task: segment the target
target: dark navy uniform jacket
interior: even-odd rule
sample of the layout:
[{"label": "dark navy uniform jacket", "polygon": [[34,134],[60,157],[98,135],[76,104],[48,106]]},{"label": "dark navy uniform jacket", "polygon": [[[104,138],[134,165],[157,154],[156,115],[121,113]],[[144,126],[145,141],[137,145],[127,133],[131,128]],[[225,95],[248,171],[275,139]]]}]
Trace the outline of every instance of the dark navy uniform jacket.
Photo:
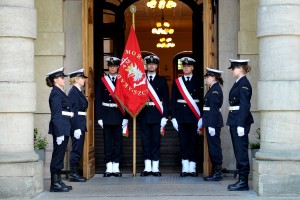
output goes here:
[{"label": "dark navy uniform jacket", "polygon": [[223,127],[223,120],[222,115],[220,111],[221,106],[222,108],[223,100],[223,93],[220,84],[217,82],[215,82],[207,92],[205,95],[204,100],[204,107],[210,107],[210,110],[208,111],[203,111],[203,115],[202,117],[203,123],[203,127],[213,127],[211,128]]},{"label": "dark navy uniform jacket", "polygon": [[[178,103],[177,100],[180,99],[184,99],[181,94],[177,86],[175,81],[174,80],[172,87],[171,107],[172,111],[172,118],[176,118],[177,122],[180,123],[193,123],[198,121],[198,120],[192,111],[189,107],[187,103]],[[189,92],[193,99],[197,99],[200,101],[196,103],[200,111],[200,103],[201,95],[202,91],[201,89],[202,83],[200,79],[194,75],[193,75],[191,80],[190,80],[188,84],[185,80],[184,76],[182,76],[183,81],[188,91]]]},{"label": "dark navy uniform jacket", "polygon": [[49,100],[49,104],[51,112],[51,119],[49,125],[49,131],[48,133],[57,136],[55,137],[64,136],[68,136],[70,135],[71,125],[71,117],[62,115],[62,111],[72,112],[70,102],[66,94],[59,88],[55,86],[54,86],[50,94]]},{"label": "dark navy uniform jacket", "polygon": [[72,111],[74,112],[74,116],[71,121],[72,125],[72,129],[73,131],[79,129],[84,132],[87,130],[86,127],[86,116],[82,115],[78,115],[78,112],[86,112],[86,111],[88,107],[88,102],[86,98],[82,92],[75,86],[73,86],[69,92],[68,96],[71,104]]},{"label": "dark navy uniform jacket", "polygon": [[110,94],[108,90],[104,84],[102,80],[100,80],[99,83],[98,87],[96,89],[96,110],[97,120],[103,120],[103,124],[106,125],[121,125],[124,118],[128,118],[128,115],[124,116],[118,107],[111,107],[103,106],[102,103],[111,103],[116,104],[116,103]]},{"label": "dark navy uniform jacket", "polygon": [[163,105],[163,115],[160,112],[157,108],[156,106],[148,106],[146,105],[138,116],[138,119],[146,120],[147,123],[160,123],[162,118],[163,117],[167,118],[168,120],[169,110],[169,92],[167,82],[165,78],[157,75],[158,74],[156,74],[151,84],[151,86],[152,86]]},{"label": "dark navy uniform jacket", "polygon": [[252,89],[251,85],[246,76],[243,76],[243,77],[239,79],[237,83],[234,84],[230,91],[229,96],[229,105],[232,106],[240,106],[239,110],[235,110],[229,111],[227,122],[227,125],[231,126],[235,126],[246,127],[247,125],[251,125],[254,121],[252,115],[250,111],[251,104],[250,102],[252,94]]}]

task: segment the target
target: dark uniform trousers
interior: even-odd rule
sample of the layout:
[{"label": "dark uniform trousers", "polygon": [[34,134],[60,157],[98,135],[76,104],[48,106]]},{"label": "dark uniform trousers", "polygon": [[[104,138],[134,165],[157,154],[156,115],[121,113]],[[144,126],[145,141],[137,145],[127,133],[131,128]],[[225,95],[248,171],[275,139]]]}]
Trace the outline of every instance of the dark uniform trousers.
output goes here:
[{"label": "dark uniform trousers", "polygon": [[[189,107],[187,103],[181,103],[177,101],[184,99],[181,94],[174,80],[172,87],[172,98],[171,102],[172,114],[172,118],[176,118],[178,125],[178,131],[180,143],[181,158],[184,160],[188,160],[192,162],[196,162],[196,154],[195,156],[196,148],[197,130],[197,126],[198,120],[192,111]],[[182,76],[183,81],[189,93],[193,99],[197,99],[199,101],[201,98],[200,93],[201,95],[201,89],[202,81],[197,77],[193,76],[191,80],[187,82]],[[201,104],[196,103],[199,109]]]},{"label": "dark uniform trousers", "polygon": [[184,160],[188,160],[194,162],[196,162],[196,157],[195,152],[196,148],[197,130],[197,123],[178,123],[180,146],[181,158]]},{"label": "dark uniform trousers", "polygon": [[144,159],[145,160],[149,159],[150,160],[158,161],[160,158],[160,146],[161,140],[160,127],[160,123],[150,124],[148,123],[144,120],[142,120],[141,123],[141,135],[143,151]]},{"label": "dark uniform trousers", "polygon": [[[86,98],[82,92],[75,86],[73,86],[70,91],[68,95],[74,114],[74,116],[71,121],[72,123],[71,135],[72,145],[72,150],[70,154],[70,166],[73,167],[78,167],[81,157],[83,153],[84,142],[86,127],[86,116],[84,115],[78,115],[78,112],[86,112],[88,106],[88,102]],[[82,134],[78,140],[74,136],[74,131],[78,129],[80,129]]]},{"label": "dark uniform trousers", "polygon": [[64,158],[66,149],[68,144],[69,138],[69,136],[65,136],[64,139],[64,141],[59,145],[57,144],[56,139],[57,138],[54,134],[53,137],[53,148],[52,157],[50,165],[50,172],[55,174],[59,174],[64,167]]},{"label": "dark uniform trousers", "polygon": [[155,105],[146,105],[138,116],[138,120],[140,121],[141,132],[141,137],[143,150],[144,160],[149,160],[156,161],[160,160],[160,150],[161,142],[160,125],[162,117],[168,118],[169,104],[169,92],[167,82],[165,78],[160,76],[156,74],[153,80],[149,82],[153,88],[153,89],[162,103],[163,109],[163,114],[161,114]]},{"label": "dark uniform trousers", "polygon": [[210,135],[208,129],[208,127],[206,127],[206,131],[207,141],[209,148],[209,153],[211,161],[213,165],[222,165],[223,161],[222,151],[221,146],[220,147],[221,141],[220,136],[221,128],[215,128],[215,135],[213,136]]},{"label": "dark uniform trousers", "polygon": [[251,125],[249,125],[245,127],[244,128],[245,133],[242,137],[238,136],[237,130],[237,126],[230,126],[230,131],[232,140],[233,148],[235,154],[236,160],[236,169],[238,170],[238,174],[246,176],[248,176],[248,175],[250,171],[249,159],[248,152],[248,145],[249,143],[248,134],[250,131],[250,129]]},{"label": "dark uniform trousers", "polygon": [[112,162],[118,163],[120,162],[122,147],[122,125],[104,125],[103,133],[104,139],[104,147],[105,163]]}]

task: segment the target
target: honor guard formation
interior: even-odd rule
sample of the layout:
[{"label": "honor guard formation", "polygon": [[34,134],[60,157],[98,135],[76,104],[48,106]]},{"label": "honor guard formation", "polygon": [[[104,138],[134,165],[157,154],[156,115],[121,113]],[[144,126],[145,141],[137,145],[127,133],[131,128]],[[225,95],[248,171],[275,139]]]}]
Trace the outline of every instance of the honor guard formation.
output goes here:
[{"label": "honor guard formation", "polygon": [[[169,90],[166,78],[157,74],[160,58],[156,55],[149,55],[144,58],[146,65],[146,82],[149,94],[149,99],[136,118],[139,122],[144,164],[144,169],[139,176],[163,176],[159,169],[160,159],[161,136],[165,133],[165,125],[170,120],[179,137],[181,164],[180,177],[197,177],[196,148],[196,139],[201,131],[205,130],[210,160],[212,164],[212,171],[210,175],[203,177],[204,181],[221,181],[223,177],[222,171],[223,157],[221,145],[221,129],[224,125],[221,111],[223,103],[223,94],[222,87],[224,82],[222,78],[223,71],[211,68],[206,68],[205,78],[197,77],[193,72],[196,66],[196,60],[190,57],[181,57],[183,74],[173,81],[170,99]],[[68,192],[74,188],[62,182],[61,175],[64,164],[64,158],[70,136],[72,145],[70,156],[70,169],[69,182],[87,182],[86,178],[81,175],[78,169],[83,152],[85,134],[87,130],[86,123],[86,117],[88,106],[88,102],[83,92],[86,79],[83,68],[65,75],[63,67],[46,74],[46,85],[52,88],[49,98],[49,104],[51,112],[51,117],[49,125],[49,133],[53,138],[53,149],[50,167],[51,177],[50,192]],[[108,71],[99,81],[95,88],[96,97],[95,102],[95,117],[98,124],[103,130],[104,160],[106,168],[103,177],[123,177],[120,168],[120,163],[122,151],[122,136],[128,132],[128,120],[130,116],[115,97],[114,93],[118,79],[118,72],[121,61],[118,57],[108,57],[106,61]],[[248,64],[249,60],[242,60],[230,59],[229,69],[236,80],[229,92],[229,111],[226,125],[229,126],[236,163],[236,169],[239,177],[237,182],[228,186],[228,191],[236,191],[249,190],[248,179],[250,169],[248,151],[249,140],[248,136],[253,119],[250,111],[252,91],[251,84],[245,75],[252,70]],[[65,79],[69,75],[71,88],[67,96],[64,91]],[[201,98],[203,78],[207,89],[205,97]]]}]

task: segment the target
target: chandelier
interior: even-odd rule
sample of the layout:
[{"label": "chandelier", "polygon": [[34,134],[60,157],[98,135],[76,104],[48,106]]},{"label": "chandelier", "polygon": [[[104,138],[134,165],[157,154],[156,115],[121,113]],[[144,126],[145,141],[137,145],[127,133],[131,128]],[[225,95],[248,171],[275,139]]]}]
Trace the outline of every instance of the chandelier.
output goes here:
[{"label": "chandelier", "polygon": [[[168,0],[166,4],[166,0],[159,0],[158,4],[158,8],[160,9],[164,9],[165,7],[169,9],[170,8],[175,8],[177,5],[177,3],[172,0]],[[156,7],[157,3],[157,0],[149,0],[147,3],[147,7],[152,8],[152,9]]]},{"label": "chandelier", "polygon": [[175,47],[175,43],[172,42],[172,38],[169,37],[169,38],[164,37],[159,39],[160,43],[157,43],[156,46],[158,48],[170,48]]},{"label": "chandelier", "polygon": [[174,29],[170,28],[170,23],[164,20],[164,16],[163,11],[162,9],[162,17],[160,22],[159,20],[156,24],[156,28],[152,28],[151,33],[154,34],[164,34],[162,35],[172,34],[174,33]]}]

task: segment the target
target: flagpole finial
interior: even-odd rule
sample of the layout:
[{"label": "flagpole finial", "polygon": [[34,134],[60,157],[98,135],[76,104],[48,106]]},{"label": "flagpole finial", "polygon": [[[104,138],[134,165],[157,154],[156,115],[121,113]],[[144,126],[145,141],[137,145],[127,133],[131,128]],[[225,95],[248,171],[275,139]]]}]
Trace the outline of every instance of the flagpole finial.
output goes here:
[{"label": "flagpole finial", "polygon": [[130,10],[132,14],[132,23],[135,30],[135,20],[136,6],[135,5],[131,5],[130,8]]}]

